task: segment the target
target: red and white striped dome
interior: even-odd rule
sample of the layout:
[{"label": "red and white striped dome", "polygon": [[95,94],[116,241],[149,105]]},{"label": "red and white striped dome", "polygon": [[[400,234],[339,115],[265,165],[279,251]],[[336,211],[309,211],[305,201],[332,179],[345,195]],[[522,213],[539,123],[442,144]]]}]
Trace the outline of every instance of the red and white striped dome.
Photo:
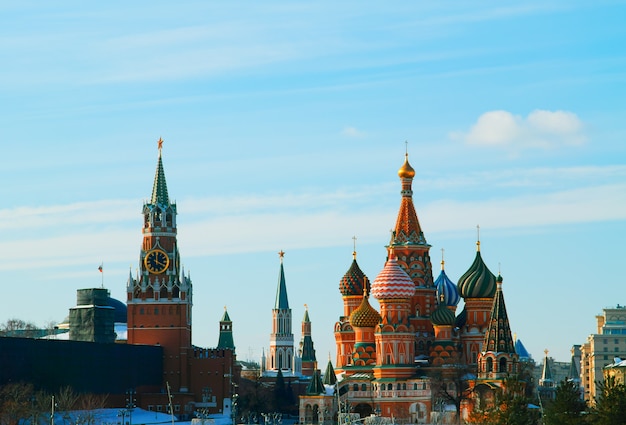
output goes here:
[{"label": "red and white striped dome", "polygon": [[371,286],[371,295],[378,300],[387,299],[410,298],[415,294],[415,285],[409,276],[400,266],[397,262],[396,257],[389,259],[382,270],[375,279]]}]

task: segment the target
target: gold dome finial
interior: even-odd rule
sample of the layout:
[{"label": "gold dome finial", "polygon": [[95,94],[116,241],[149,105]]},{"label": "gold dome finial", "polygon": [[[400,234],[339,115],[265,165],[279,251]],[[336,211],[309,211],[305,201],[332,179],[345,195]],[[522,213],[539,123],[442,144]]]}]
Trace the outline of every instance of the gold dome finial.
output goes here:
[{"label": "gold dome finial", "polygon": [[476,242],[477,248],[478,253],[480,250],[480,227],[481,226],[477,225],[477,244]]},{"label": "gold dome finial", "polygon": [[352,237],[353,241],[353,259],[356,260],[356,254],[357,256],[356,249],[356,243],[357,237],[355,236]]},{"label": "gold dome finial", "polygon": [[412,179],[415,175],[415,171],[411,166],[408,161],[408,141],[405,141],[406,146],[405,155],[405,161],[398,171],[398,176],[401,178],[408,178]]}]

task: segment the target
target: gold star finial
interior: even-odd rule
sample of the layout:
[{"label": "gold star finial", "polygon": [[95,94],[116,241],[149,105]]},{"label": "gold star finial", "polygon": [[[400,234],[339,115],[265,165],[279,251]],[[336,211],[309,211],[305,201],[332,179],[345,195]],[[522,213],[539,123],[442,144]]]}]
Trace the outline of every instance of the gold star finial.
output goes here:
[{"label": "gold star finial", "polygon": [[157,143],[158,143],[158,150],[161,151],[162,149],[163,143],[163,139],[160,137]]},{"label": "gold star finial", "polygon": [[279,257],[281,262],[282,263],[285,253],[282,249],[281,251],[278,252]]}]

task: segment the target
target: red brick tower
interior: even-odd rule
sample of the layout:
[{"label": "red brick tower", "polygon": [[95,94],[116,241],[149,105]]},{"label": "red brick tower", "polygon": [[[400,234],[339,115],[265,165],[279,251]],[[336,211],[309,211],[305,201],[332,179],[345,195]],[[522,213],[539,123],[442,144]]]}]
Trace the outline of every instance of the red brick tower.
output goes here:
[{"label": "red brick tower", "polygon": [[151,200],[143,205],[143,239],[140,255],[139,274],[136,279],[129,279],[127,290],[128,334],[128,344],[159,345],[163,347],[163,382],[168,384],[173,391],[185,393],[189,390],[189,361],[188,356],[191,350],[191,331],[192,285],[189,277],[181,276],[179,251],[177,243],[176,204],[170,202],[167,189],[161,154],[163,140],[159,139],[158,145],[159,153]]}]

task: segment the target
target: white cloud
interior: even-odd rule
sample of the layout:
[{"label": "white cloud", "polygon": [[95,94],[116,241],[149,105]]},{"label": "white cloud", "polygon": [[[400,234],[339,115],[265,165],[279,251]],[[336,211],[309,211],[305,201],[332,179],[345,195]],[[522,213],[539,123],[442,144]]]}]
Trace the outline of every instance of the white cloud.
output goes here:
[{"label": "white cloud", "polygon": [[345,126],[341,132],[341,134],[348,137],[355,138],[364,137],[365,133],[352,126]]},{"label": "white cloud", "polygon": [[[379,203],[390,187],[382,186],[358,187],[350,191],[333,193],[303,193],[296,197],[291,193],[278,193],[270,196],[210,197],[185,201],[179,221],[179,238],[186,257],[204,257],[218,254],[261,252],[281,247],[285,249],[338,246],[346,243],[352,235],[358,234],[361,241],[384,240],[395,220],[397,209],[396,202]],[[490,227],[499,229],[530,228],[558,224],[626,220],[626,184],[613,184],[626,174],[625,166],[552,169],[511,170],[501,183],[508,187],[536,187],[547,179],[555,184],[540,192],[534,190],[516,194],[509,191],[487,198],[458,200],[439,197],[429,203],[419,199],[418,213],[422,224],[430,232],[458,232],[473,228],[476,223],[489,223]],[[119,273],[127,273],[126,260],[136,258],[141,236],[135,202],[112,200],[90,203],[59,205],[33,209],[19,208],[0,211],[2,222],[19,222],[18,229],[3,228],[5,236],[0,242],[1,270],[10,270],[70,267],[92,272],[101,261],[122,263]],[[469,177],[472,187],[483,187],[494,175],[480,173]],[[460,188],[467,187],[468,181],[453,179],[452,184]],[[586,188],[567,183],[587,181]]]},{"label": "white cloud", "polygon": [[463,141],[468,145],[481,146],[497,146],[515,150],[520,150],[532,148],[540,148],[547,149],[568,146],[580,145],[585,142],[584,125],[575,113],[567,111],[560,111],[534,110],[526,118],[503,110],[488,111],[481,115],[469,131],[460,135]]}]

